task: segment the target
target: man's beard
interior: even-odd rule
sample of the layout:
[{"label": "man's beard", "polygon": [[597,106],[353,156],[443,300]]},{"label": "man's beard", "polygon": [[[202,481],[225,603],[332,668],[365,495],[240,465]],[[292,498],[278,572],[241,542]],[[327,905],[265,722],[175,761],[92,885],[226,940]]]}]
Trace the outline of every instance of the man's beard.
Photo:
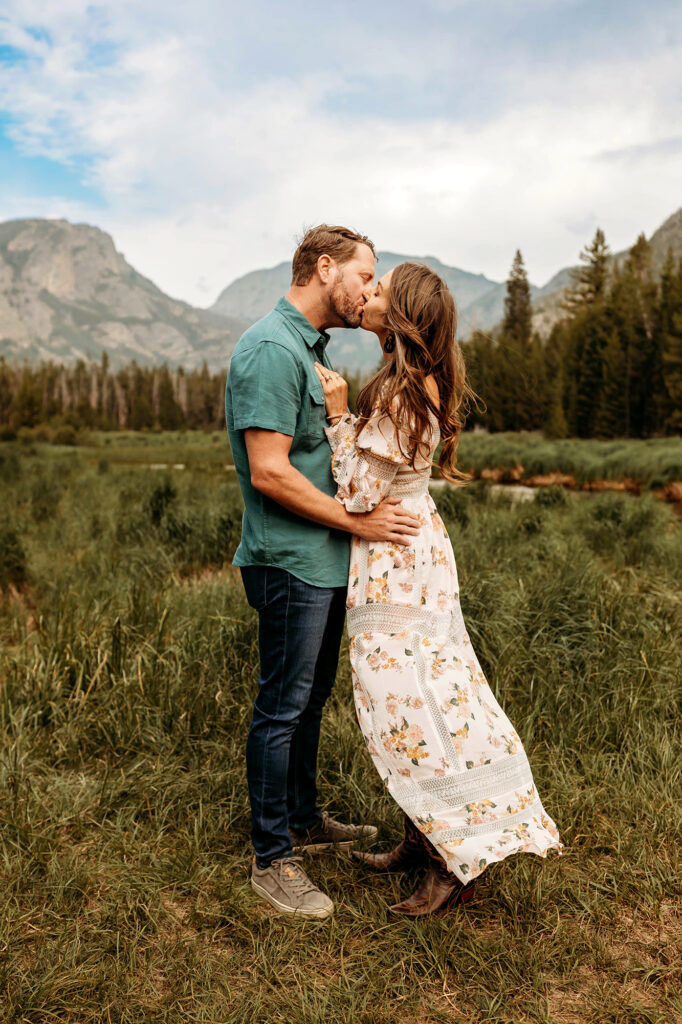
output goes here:
[{"label": "man's beard", "polygon": [[349,328],[356,328],[360,326],[362,315],[362,308],[358,309],[358,303],[353,302],[345,287],[343,275],[340,275],[336,283],[332,288],[330,294],[330,306],[332,310],[342,321]]}]

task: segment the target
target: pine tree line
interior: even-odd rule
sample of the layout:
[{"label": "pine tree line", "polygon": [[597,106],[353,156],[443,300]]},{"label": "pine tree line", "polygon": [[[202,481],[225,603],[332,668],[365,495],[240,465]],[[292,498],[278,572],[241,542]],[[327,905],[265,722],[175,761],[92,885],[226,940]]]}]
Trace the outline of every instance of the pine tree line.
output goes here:
[{"label": "pine tree line", "polygon": [[478,331],[464,347],[471,383],[486,404],[486,410],[473,410],[469,421],[494,431],[541,429],[550,437],[642,437],[679,432],[682,427],[682,259],[677,266],[669,251],[660,280],[653,276],[650,246],[642,234],[620,265],[612,259],[603,232],[599,229],[580,255],[582,265],[572,273],[572,281],[562,301],[563,318],[556,324],[545,342],[532,332],[531,294],[521,254],[517,250],[507,284],[504,321],[495,338]]},{"label": "pine tree line", "polygon": [[205,366],[187,373],[181,368],[172,371],[165,365],[147,368],[133,363],[115,372],[110,371],[108,358],[105,352],[99,364],[79,362],[70,366],[45,363],[34,366],[13,366],[0,359],[0,424],[6,425],[6,433],[43,424],[64,425],[79,429],[221,429],[224,425],[224,396],[227,371],[212,375]]}]

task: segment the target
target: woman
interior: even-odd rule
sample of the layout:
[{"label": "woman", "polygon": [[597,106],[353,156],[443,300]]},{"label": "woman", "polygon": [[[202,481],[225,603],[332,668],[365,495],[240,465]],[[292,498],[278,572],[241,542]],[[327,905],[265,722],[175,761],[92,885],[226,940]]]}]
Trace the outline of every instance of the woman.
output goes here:
[{"label": "woman", "polygon": [[378,872],[423,866],[427,869],[414,895],[390,908],[393,913],[413,917],[444,913],[448,907],[471,898],[475,879],[487,865],[522,850],[545,856],[550,849],[562,850],[557,828],[542,807],[521,742],[487,684],[467,634],[460,609],[456,568],[450,540],[428,490],[432,456],[442,437],[441,474],[453,483],[466,479],[454,466],[464,404],[473,393],[466,383],[463,358],[456,340],[456,310],[445,283],[426,266],[403,262],[366,293],[362,327],[377,334],[386,360],[358,397],[358,417],[347,413],[347,385],[340,376],[317,364],[325,395],[337,497],[350,512],[368,512],[390,493],[421,520],[421,532],[410,547],[352,539],[347,607],[350,656],[357,716],[371,756],[390,793],[405,812],[405,839],[393,852],[376,855],[354,851],[356,857]]}]

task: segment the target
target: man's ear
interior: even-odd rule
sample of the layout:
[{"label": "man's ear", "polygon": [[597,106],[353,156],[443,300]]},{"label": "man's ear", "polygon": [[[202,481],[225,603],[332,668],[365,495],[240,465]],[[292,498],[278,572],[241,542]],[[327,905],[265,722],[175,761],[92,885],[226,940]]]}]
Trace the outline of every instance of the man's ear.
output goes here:
[{"label": "man's ear", "polygon": [[322,254],[317,261],[317,272],[320,279],[323,284],[329,284],[332,269],[334,265],[334,261],[328,254]]}]

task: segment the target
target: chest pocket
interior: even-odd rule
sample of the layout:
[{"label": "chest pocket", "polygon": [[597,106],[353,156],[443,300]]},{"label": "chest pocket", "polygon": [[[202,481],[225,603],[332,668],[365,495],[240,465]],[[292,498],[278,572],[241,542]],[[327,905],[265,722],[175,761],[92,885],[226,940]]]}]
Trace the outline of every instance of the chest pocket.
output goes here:
[{"label": "chest pocket", "polygon": [[312,441],[326,440],[323,429],[327,425],[325,399],[320,380],[308,380],[306,395],[307,407],[307,417],[305,429],[306,437]]}]

